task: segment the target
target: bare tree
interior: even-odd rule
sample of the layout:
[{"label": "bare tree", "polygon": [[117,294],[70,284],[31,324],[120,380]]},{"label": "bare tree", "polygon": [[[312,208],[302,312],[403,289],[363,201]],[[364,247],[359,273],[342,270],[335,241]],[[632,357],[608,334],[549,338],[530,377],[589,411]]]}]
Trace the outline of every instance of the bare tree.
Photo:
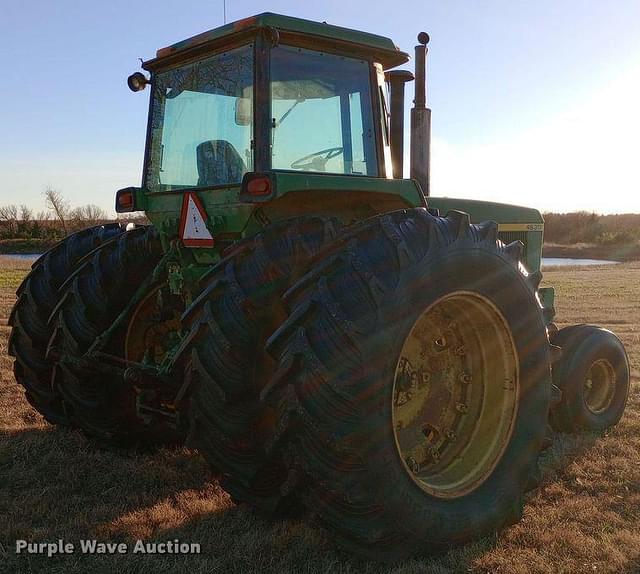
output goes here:
[{"label": "bare tree", "polygon": [[5,206],[0,206],[0,220],[5,221],[13,221],[17,219],[18,213],[18,208],[14,205],[7,205]]},{"label": "bare tree", "polygon": [[91,204],[87,206],[88,210],[88,214],[95,223],[103,222],[110,219],[109,216],[105,210],[95,205]]},{"label": "bare tree", "polygon": [[19,209],[20,213],[20,216],[17,222],[17,236],[21,238],[23,237],[28,238],[32,236],[34,231],[33,212],[28,206],[22,204]]},{"label": "bare tree", "polygon": [[92,204],[87,205],[75,208],[69,213],[69,217],[73,222],[73,228],[81,228],[90,225],[95,225],[103,222],[108,218],[106,212],[101,208]]},{"label": "bare tree", "polygon": [[68,233],[66,220],[69,212],[69,203],[67,202],[59,191],[55,190],[49,185],[44,192],[47,208],[54,212],[55,216],[61,223],[65,235]]},{"label": "bare tree", "polygon": [[33,213],[32,209],[28,208],[29,207],[23,204],[20,207],[20,219],[25,223],[26,223],[30,222],[33,218]]},{"label": "bare tree", "polygon": [[5,223],[9,234],[14,235],[16,231],[16,227],[18,215],[18,208],[14,205],[7,205],[5,206],[0,206],[0,221]]},{"label": "bare tree", "polygon": [[93,204],[88,204],[80,208],[84,221],[95,223],[98,223],[107,219],[108,218],[106,212],[101,208]]},{"label": "bare tree", "polygon": [[101,208],[93,204],[89,204],[84,207],[85,218],[89,221],[96,223],[98,223],[107,219],[107,213]]}]

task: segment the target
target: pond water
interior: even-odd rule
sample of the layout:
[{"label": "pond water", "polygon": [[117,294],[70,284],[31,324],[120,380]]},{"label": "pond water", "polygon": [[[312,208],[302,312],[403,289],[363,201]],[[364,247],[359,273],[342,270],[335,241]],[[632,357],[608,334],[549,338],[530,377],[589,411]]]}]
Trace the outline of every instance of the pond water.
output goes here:
[{"label": "pond water", "polygon": [[606,260],[586,259],[564,258],[542,258],[542,267],[557,266],[577,266],[608,265],[621,263],[618,261]]},{"label": "pond water", "polygon": [[[586,259],[562,258],[542,258],[542,266],[545,267],[553,266],[594,265],[607,265],[620,263],[617,261],[606,260]],[[28,261],[34,261],[42,254],[3,254],[6,256],[20,259]]]},{"label": "pond water", "polygon": [[39,256],[40,258],[41,254],[14,254],[8,253],[10,254],[0,254],[2,256],[4,256],[23,260],[30,261],[35,261]]}]

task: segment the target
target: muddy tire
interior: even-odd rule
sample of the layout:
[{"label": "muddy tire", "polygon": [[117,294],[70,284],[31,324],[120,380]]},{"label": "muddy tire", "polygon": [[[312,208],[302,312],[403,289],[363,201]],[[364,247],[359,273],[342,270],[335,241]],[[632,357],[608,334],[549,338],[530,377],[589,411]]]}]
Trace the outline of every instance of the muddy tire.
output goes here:
[{"label": "muddy tire", "polygon": [[288,461],[289,482],[296,482],[303,501],[342,546],[368,559],[391,561],[461,543],[495,532],[521,518],[524,493],[536,468],[537,457],[544,440],[551,390],[549,344],[540,307],[535,297],[540,274],[527,275],[518,264],[523,245],[518,242],[506,247],[497,240],[497,224],[470,225],[468,215],[453,211],[444,218],[430,216],[423,208],[381,215],[294,285],[284,298],[291,308],[290,316],[270,339],[267,347],[279,359],[279,367],[264,393],[266,401],[278,408],[279,422],[270,453]]},{"label": "muddy tire", "polygon": [[318,217],[303,217],[278,222],[240,245],[205,278],[206,288],[183,317],[191,330],[184,354],[187,368],[192,370],[192,392],[189,410],[191,419],[189,444],[198,448],[210,465],[222,474],[222,483],[237,502],[247,502],[268,510],[276,510],[280,500],[274,488],[280,486],[284,474],[279,464],[265,464],[262,448],[273,432],[273,414],[259,401],[260,392],[272,371],[272,360],[263,351],[264,342],[286,316],[280,300],[282,294],[320,248],[336,236],[339,222]]},{"label": "muddy tire", "polygon": [[561,358],[553,367],[553,383],[562,390],[562,399],[551,411],[550,421],[554,429],[563,432],[600,432],[618,423],[623,414],[626,405],[630,384],[629,362],[623,344],[611,331],[594,325],[575,325],[559,330],[552,339],[552,343],[562,348]]},{"label": "muddy tire", "polygon": [[59,289],[80,259],[105,242],[123,233],[124,229],[118,224],[106,224],[85,229],[71,235],[60,242],[42,256],[33,264],[30,272],[17,290],[17,301],[10,315],[9,323],[12,327],[8,348],[9,354],[15,357],[14,372],[16,380],[24,389],[28,402],[52,424],[66,424],[70,423],[61,398],[52,385],[53,361],[46,359],[47,346],[53,329],[48,323],[50,315],[60,298]]},{"label": "muddy tire", "polygon": [[[50,353],[60,358],[54,373],[54,382],[66,404],[73,422],[92,438],[106,444],[125,445],[152,440],[162,440],[154,428],[147,427],[136,416],[136,395],[134,389],[118,374],[110,374],[82,363],[83,356],[100,335],[111,326],[116,318],[125,308],[142,283],[149,277],[163,254],[156,228],[140,226],[124,233],[112,241],[104,244],[86,261],[76,269],[63,288],[63,295],[50,322],[55,328],[50,341]],[[119,358],[123,356],[124,333],[119,329],[104,351]]]}]

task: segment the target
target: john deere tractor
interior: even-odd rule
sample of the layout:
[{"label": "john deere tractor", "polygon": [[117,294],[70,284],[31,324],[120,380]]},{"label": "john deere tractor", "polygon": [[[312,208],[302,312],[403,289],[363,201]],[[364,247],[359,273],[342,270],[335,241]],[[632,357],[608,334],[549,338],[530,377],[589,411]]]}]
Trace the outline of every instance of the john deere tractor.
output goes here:
[{"label": "john deere tractor", "polygon": [[[426,107],[426,33],[418,35],[415,73],[394,69],[410,59],[387,38],[326,24],[266,13],[217,28],[161,50],[127,81],[133,91],[151,88],[142,186],[116,192],[118,213],[145,211],[151,226],[102,225],[73,234],[41,257],[21,286],[11,320],[10,352],[15,358],[15,375],[29,402],[51,423],[77,427],[100,442],[115,444],[163,443],[188,438],[219,473],[233,499],[279,515],[307,509],[341,546],[370,559],[395,560],[457,544],[498,531],[521,518],[524,493],[536,484],[537,460],[552,427],[564,431],[600,431],[619,422],[630,386],[626,352],[615,334],[594,325],[578,325],[559,330],[554,323],[554,290],[540,287],[543,219],[537,210],[509,205],[430,196],[429,178],[430,110]],[[404,179],[404,88],[409,80],[416,84],[410,131],[410,178]]]}]

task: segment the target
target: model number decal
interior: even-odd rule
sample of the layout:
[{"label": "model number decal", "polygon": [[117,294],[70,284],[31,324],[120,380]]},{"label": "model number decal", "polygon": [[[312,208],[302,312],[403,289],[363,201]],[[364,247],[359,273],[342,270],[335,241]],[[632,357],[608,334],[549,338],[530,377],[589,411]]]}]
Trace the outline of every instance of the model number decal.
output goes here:
[{"label": "model number decal", "polygon": [[498,230],[504,232],[514,232],[518,231],[533,232],[544,232],[544,223],[516,223],[512,224],[508,223],[502,223],[498,225]]}]

